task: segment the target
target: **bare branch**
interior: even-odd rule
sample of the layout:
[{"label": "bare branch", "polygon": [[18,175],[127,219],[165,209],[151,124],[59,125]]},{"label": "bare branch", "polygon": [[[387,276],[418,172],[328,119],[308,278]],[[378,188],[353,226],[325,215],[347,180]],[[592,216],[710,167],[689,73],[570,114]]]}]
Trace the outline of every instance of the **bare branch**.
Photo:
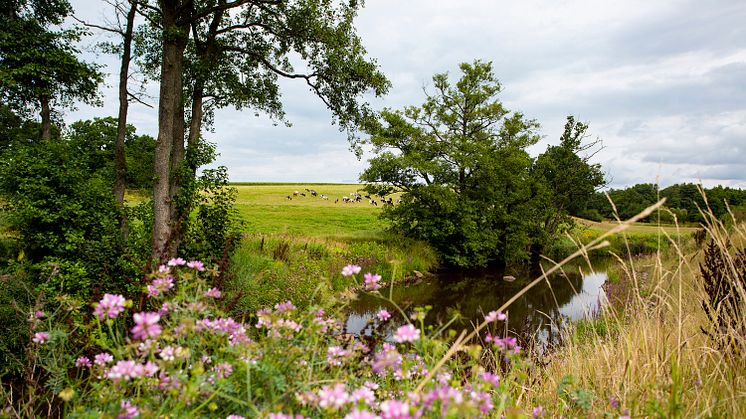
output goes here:
[{"label": "bare branch", "polygon": [[139,103],[143,105],[152,109],[154,106],[143,101],[137,96],[128,91],[127,94],[131,101],[134,101]]}]

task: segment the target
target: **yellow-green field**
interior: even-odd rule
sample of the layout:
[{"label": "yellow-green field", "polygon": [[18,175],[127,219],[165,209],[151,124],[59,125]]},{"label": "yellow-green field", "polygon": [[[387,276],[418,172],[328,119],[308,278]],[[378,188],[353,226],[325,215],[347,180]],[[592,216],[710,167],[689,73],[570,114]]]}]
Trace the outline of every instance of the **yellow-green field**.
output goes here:
[{"label": "yellow-green field", "polygon": [[[670,235],[692,233],[700,228],[699,226],[681,226],[661,224],[661,225],[650,223],[638,223],[631,226],[625,231],[630,234],[655,234],[664,231]],[[610,230],[618,225],[618,223],[611,221],[597,222],[579,218],[575,218],[575,221],[588,228],[604,232]]]},{"label": "yellow-green field", "polygon": [[[384,223],[378,219],[382,206],[372,206],[366,198],[357,203],[342,203],[342,197],[350,197],[350,193],[358,192],[365,195],[361,190],[362,185],[339,184],[234,184],[238,192],[236,207],[246,224],[247,233],[285,233],[310,237],[370,237],[380,233],[384,228]],[[316,190],[319,196],[314,197],[305,191],[306,188]],[[328,196],[328,200],[320,199],[321,194]],[[305,198],[300,193],[306,194]]]}]

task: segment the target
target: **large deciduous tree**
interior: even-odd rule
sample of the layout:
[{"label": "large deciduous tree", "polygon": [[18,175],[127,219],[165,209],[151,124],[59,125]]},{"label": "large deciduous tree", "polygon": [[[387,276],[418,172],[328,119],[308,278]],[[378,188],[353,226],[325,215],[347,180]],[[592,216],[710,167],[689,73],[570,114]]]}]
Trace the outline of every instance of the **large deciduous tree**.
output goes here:
[{"label": "large deciduous tree", "polygon": [[383,213],[396,231],[430,242],[439,252],[446,264],[467,268],[491,265],[504,270],[507,263],[525,260],[530,252],[539,252],[568,225],[570,212],[579,208],[604,181],[599,165],[588,164],[589,156],[579,156],[596,143],[583,144],[587,125],[569,118],[559,145],[550,147],[536,159],[531,158],[526,149],[539,140],[537,123],[518,112],[511,112],[497,99],[501,86],[493,72],[491,63],[477,62],[460,64],[461,78],[453,84],[446,73],[433,76],[434,91],[420,107],[405,107],[402,111],[383,110],[379,122],[368,126],[369,140],[375,154],[361,178],[372,192],[403,191],[402,204],[387,207]]},{"label": "large deciduous tree", "polygon": [[54,30],[54,26],[60,24],[71,11],[68,0],[31,1],[19,0],[5,2],[0,7],[0,99],[18,113],[26,115],[37,113],[41,116],[41,136],[45,139],[51,138],[54,107],[71,107],[77,99],[87,103],[96,103],[98,96],[98,87],[103,78],[96,65],[78,60],[75,45],[84,33],[76,28]]},{"label": "large deciduous tree", "polygon": [[509,112],[497,97],[502,87],[493,72],[491,63],[476,62],[460,64],[461,78],[453,84],[446,73],[433,76],[434,94],[429,94],[424,104],[418,107],[407,107],[402,111],[384,110],[380,122],[367,128],[376,155],[361,176],[361,180],[372,185],[395,188],[404,192],[401,205],[387,208],[383,213],[397,231],[430,242],[442,255],[447,264],[465,267],[483,266],[492,263],[502,265],[522,254],[527,238],[526,213],[530,199],[529,172],[532,161],[525,149],[540,140],[536,132],[538,124],[517,112]]},{"label": "large deciduous tree", "polygon": [[[370,112],[361,99],[363,94],[372,90],[377,96],[386,92],[389,83],[372,60],[368,59],[353,25],[360,2],[249,0],[161,0],[156,3],[142,3],[152,27],[144,33],[159,37],[144,54],[145,61],[159,63],[158,77],[160,81],[159,106],[159,130],[155,153],[154,219],[153,258],[162,260],[175,254],[181,232],[180,223],[187,208],[177,206],[177,195],[190,170],[184,170],[187,147],[195,146],[206,118],[210,118],[210,110],[221,106],[249,107],[267,112],[274,117],[283,117],[278,82],[279,77],[303,80],[328,106],[341,127],[351,130],[367,118]],[[187,109],[191,110],[187,132],[185,113]]]}]

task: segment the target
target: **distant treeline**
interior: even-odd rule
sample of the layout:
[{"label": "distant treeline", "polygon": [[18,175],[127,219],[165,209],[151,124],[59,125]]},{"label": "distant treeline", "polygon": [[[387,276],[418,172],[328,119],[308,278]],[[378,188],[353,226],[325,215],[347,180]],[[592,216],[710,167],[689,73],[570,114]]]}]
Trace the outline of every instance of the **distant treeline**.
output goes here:
[{"label": "distant treeline", "polygon": [[[615,205],[619,218],[624,219],[632,217],[662,198],[666,198],[665,208],[669,211],[660,211],[660,221],[666,223],[674,222],[674,216],[679,223],[695,223],[703,221],[699,208],[705,209],[707,205],[719,219],[729,218],[727,203],[731,210],[737,218],[746,218],[746,190],[719,186],[704,190],[707,198],[707,204],[696,184],[687,183],[673,185],[659,191],[657,185],[651,184],[638,184],[625,189],[612,189],[606,192],[597,192],[587,203],[586,208],[575,215],[580,217],[596,221],[615,218],[614,210],[606,195],[607,193]],[[649,217],[644,221],[653,222],[658,221],[658,214]]]}]

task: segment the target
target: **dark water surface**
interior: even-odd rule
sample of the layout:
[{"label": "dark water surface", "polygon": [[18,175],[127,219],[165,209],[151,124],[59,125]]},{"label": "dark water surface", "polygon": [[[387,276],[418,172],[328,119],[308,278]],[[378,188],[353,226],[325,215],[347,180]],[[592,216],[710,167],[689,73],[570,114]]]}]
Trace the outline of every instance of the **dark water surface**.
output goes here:
[{"label": "dark water surface", "polygon": [[[561,343],[561,330],[570,321],[595,317],[606,300],[602,286],[607,279],[606,270],[594,263],[595,270],[571,268],[565,271],[565,275],[558,274],[537,285],[512,304],[508,309],[507,334],[518,337],[522,343],[533,342],[540,353],[549,345]],[[533,277],[519,277],[513,282],[504,281],[502,277],[488,274],[470,275],[449,273],[434,275],[417,284],[393,286],[392,299],[410,317],[416,307],[431,306],[424,323],[435,328],[450,321],[457,313],[461,316],[448,327],[459,332],[464,329],[468,331],[483,320],[485,314],[499,307],[534,279]],[[359,335],[369,335],[377,322],[376,313],[382,309],[387,309],[394,317],[383,325],[386,333],[392,335],[394,330],[404,323],[403,317],[390,303],[372,294],[362,293],[349,306],[346,327],[348,333]],[[380,290],[384,296],[389,296],[389,287]],[[506,333],[501,325],[500,335]]]}]

